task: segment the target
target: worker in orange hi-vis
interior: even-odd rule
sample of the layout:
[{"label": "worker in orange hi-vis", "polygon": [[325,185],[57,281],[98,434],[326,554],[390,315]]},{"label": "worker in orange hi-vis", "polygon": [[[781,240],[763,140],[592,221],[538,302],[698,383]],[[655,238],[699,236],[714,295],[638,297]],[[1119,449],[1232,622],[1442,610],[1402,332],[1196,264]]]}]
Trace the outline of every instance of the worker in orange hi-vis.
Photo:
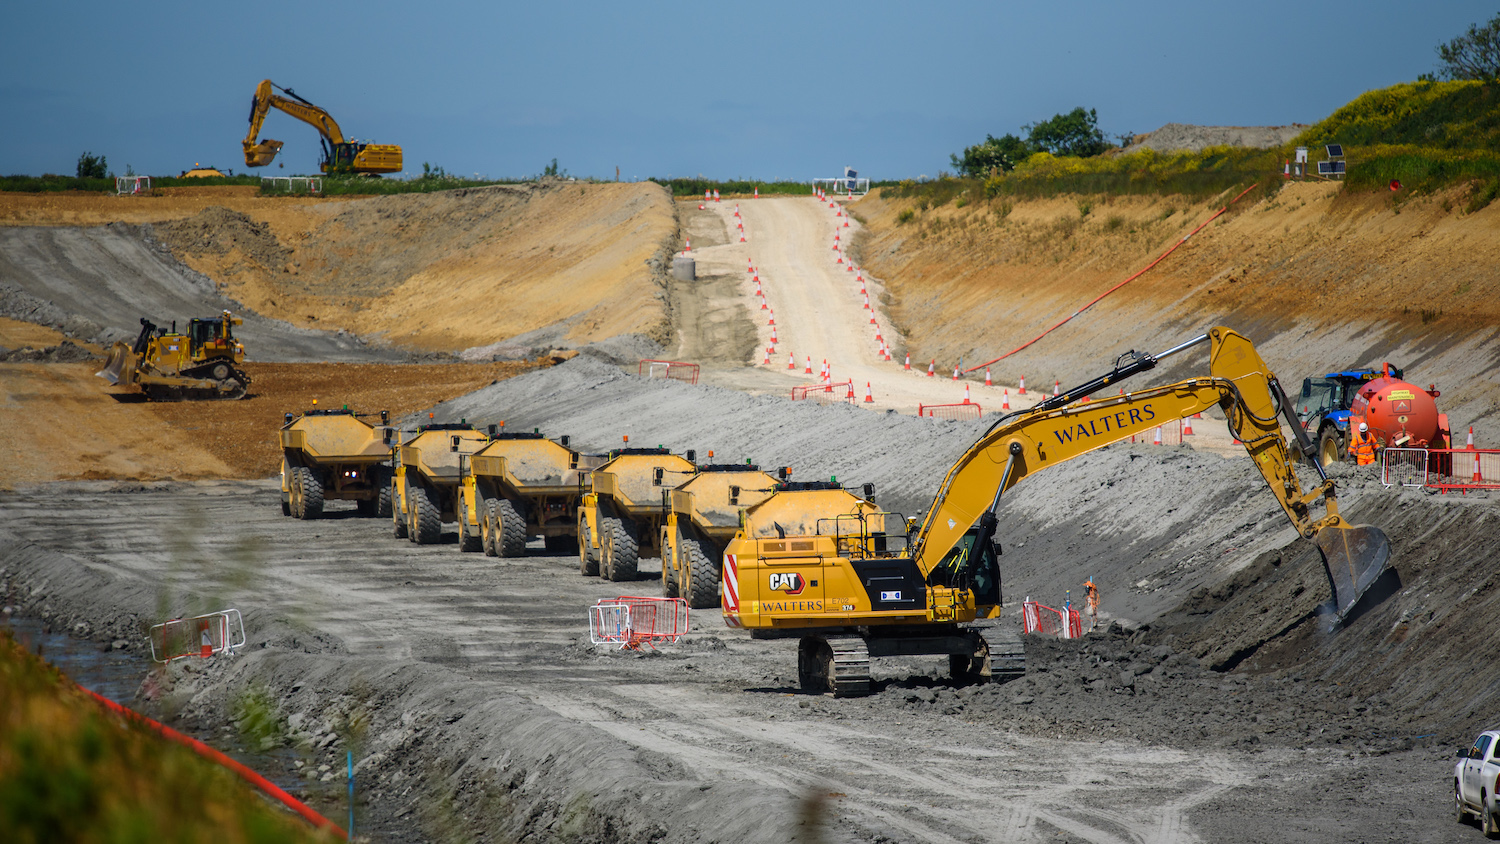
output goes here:
[{"label": "worker in orange hi-vis", "polygon": [[1369,432],[1367,422],[1361,421],[1351,438],[1348,453],[1355,458],[1358,465],[1363,466],[1374,464],[1376,456],[1376,441],[1373,433]]},{"label": "worker in orange hi-vis", "polygon": [[1085,582],[1086,592],[1086,607],[1090,617],[1090,625],[1089,629],[1093,630],[1097,624],[1098,602],[1098,592],[1097,587],[1091,578]]}]

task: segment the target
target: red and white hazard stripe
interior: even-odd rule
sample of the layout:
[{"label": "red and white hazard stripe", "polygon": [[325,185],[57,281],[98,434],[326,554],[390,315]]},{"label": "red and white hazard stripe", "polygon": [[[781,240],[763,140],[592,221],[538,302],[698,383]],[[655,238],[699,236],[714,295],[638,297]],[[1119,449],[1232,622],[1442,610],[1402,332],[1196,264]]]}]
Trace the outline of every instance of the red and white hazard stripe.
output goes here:
[{"label": "red and white hazard stripe", "polygon": [[722,569],[722,587],[721,592],[724,619],[727,626],[737,628],[741,626],[739,615],[740,609],[739,605],[737,563],[736,555],[725,554]]}]

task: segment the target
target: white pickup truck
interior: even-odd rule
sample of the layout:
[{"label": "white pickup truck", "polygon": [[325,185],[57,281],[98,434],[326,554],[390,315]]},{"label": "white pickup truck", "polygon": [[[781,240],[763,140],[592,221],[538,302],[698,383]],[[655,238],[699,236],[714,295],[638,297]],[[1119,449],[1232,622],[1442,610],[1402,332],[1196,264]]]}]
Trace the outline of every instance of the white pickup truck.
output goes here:
[{"label": "white pickup truck", "polygon": [[1500,789],[1500,751],[1500,731],[1485,731],[1479,735],[1471,748],[1459,751],[1454,773],[1454,790],[1457,821],[1467,823],[1468,816],[1475,815],[1487,838],[1500,838],[1500,819],[1497,815],[1500,805],[1497,801],[1497,793]]}]

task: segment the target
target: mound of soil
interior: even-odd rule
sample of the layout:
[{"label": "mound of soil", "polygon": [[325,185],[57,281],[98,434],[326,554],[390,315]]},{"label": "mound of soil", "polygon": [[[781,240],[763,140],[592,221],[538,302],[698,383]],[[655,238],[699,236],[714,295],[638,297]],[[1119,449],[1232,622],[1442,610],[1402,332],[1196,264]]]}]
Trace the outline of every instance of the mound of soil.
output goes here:
[{"label": "mound of soil", "polygon": [[1123,151],[1127,153],[1147,149],[1163,152],[1184,151],[1198,152],[1210,146],[1231,146],[1261,148],[1278,147],[1287,143],[1308,128],[1307,124],[1292,124],[1280,126],[1202,126],[1187,124],[1169,123],[1155,131],[1136,136]]},{"label": "mound of soil", "polygon": [[38,349],[29,347],[13,350],[0,349],[0,362],[17,363],[75,363],[95,359],[95,355],[87,349],[66,340],[61,344]]}]

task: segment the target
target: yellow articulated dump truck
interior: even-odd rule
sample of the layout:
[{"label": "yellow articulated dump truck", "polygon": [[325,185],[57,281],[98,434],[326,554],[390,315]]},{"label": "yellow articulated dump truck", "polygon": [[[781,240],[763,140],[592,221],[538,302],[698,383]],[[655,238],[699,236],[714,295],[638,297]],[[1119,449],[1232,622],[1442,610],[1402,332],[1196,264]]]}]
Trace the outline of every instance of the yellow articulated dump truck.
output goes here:
[{"label": "yellow articulated dump truck", "polygon": [[719,602],[720,572],[724,547],[740,528],[741,512],[763,501],[774,492],[777,480],[748,462],[744,464],[710,464],[698,466],[696,475],[668,493],[668,511],[660,542],[662,561],[662,588],[664,597],[683,597],[694,610],[717,606]]},{"label": "yellow articulated dump truck", "polygon": [[313,409],[298,415],[288,412],[278,435],[283,457],[281,475],[281,504],[283,515],[304,519],[319,518],[327,500],[353,500],[360,515],[388,517],[390,508],[388,412],[380,411],[380,426],[372,425],[346,407],[342,409]]},{"label": "yellow articulated dump truck", "polygon": [[241,399],[248,393],[251,377],[238,368],[245,358],[245,346],[233,335],[233,326],[243,324],[241,319],[224,310],[219,317],[191,319],[187,334],[177,334],[175,320],[169,330],[160,328],[145,318],[140,319],[142,328],[134,345],[117,341],[109,352],[105,366],[96,375],[119,387],[138,386],[150,400],[213,399]]},{"label": "yellow articulated dump truck", "polygon": [[569,447],[569,437],[549,441],[538,430],[530,433],[506,433],[489,426],[490,442],[464,461],[457,508],[460,551],[474,551],[482,549],[489,556],[516,557],[525,555],[525,545],[531,537],[542,536],[548,553],[571,554],[577,551],[578,508],[591,470],[604,461],[603,456],[582,454]]},{"label": "yellow articulated dump truck", "polygon": [[694,473],[694,451],[688,450],[685,457],[660,448],[624,448],[610,453],[607,460],[591,473],[591,487],[579,504],[577,533],[581,574],[589,576],[598,574],[611,581],[631,580],[638,577],[638,558],[657,556],[661,553],[658,544],[666,513],[662,492],[680,485]]},{"label": "yellow articulated dump truck", "polygon": [[[460,464],[490,441],[485,434],[464,422],[424,425],[415,432],[397,432],[398,438],[391,449],[393,473],[390,488],[394,536],[420,544],[434,544],[440,541],[443,523],[456,521],[456,505],[461,484]],[[410,439],[404,439],[405,433],[415,433]]]}]

